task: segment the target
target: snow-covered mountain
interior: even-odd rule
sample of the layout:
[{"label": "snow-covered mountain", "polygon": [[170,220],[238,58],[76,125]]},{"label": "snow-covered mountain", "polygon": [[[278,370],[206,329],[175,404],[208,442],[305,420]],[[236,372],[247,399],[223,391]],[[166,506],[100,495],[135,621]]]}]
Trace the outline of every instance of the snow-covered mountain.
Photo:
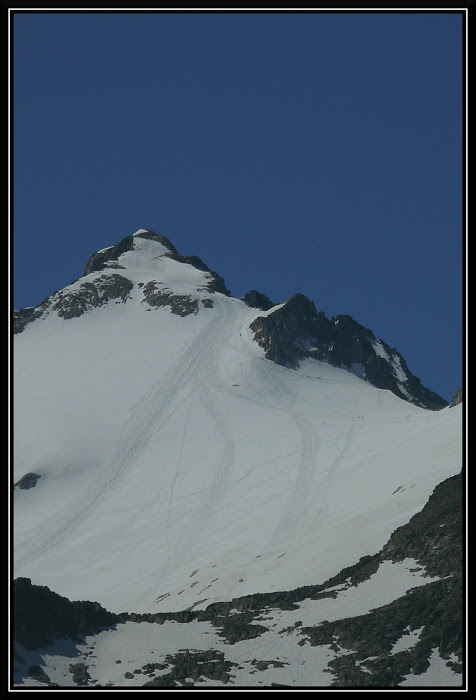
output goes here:
[{"label": "snow-covered mountain", "polygon": [[[363,685],[367,673],[381,683],[381,668],[360,658],[361,673],[342,676],[342,659],[353,653],[344,631],[325,632],[324,621],[351,619],[392,604],[413,589],[429,591],[457,580],[457,563],[447,571],[407,543],[396,556],[391,535],[421,513],[438,484],[459,475],[462,464],[462,405],[448,405],[410,373],[401,355],[347,315],[328,319],[302,294],[276,305],[255,289],[242,299],[232,298],[222,278],[197,257],[181,255],[165,236],[142,229],[90,257],[83,277],[35,307],[15,312],[14,408],[14,576],[32,598],[41,586],[71,601],[95,601],[113,615],[115,627],[96,634],[90,626],[80,628],[85,646],[76,640],[75,652],[89,658],[88,646],[102,649],[92,677],[95,683],[138,686],[148,679],[128,667],[152,663],[153,684],[195,684]],[[404,614],[384,653],[387,665],[400,647],[411,667],[400,665],[388,684],[416,684],[432,669],[432,682],[460,685],[457,642],[427,647],[434,636],[412,627],[414,615]],[[71,653],[44,637],[41,660],[27,635],[20,646],[17,682],[75,684],[73,670],[58,660]],[[169,676],[184,649],[202,654],[188,674]],[[245,610],[267,609],[273,623],[259,623]],[[437,507],[429,530],[448,526]],[[292,630],[285,645],[276,630],[283,625]],[[225,631],[246,628],[233,638],[233,653]],[[420,665],[411,666],[409,648],[419,654]],[[361,573],[344,576],[342,572],[356,565]],[[225,637],[216,637],[217,614]],[[30,667],[41,667],[45,676],[28,673]],[[263,641],[266,634],[266,658],[259,656]]]}]

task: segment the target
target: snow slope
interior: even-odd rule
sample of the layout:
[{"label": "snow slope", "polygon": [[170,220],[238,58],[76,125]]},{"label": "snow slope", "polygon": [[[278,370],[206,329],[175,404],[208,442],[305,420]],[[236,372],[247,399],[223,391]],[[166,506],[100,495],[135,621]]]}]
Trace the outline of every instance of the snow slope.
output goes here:
[{"label": "snow slope", "polygon": [[[41,476],[34,489],[15,489],[14,515],[15,577],[24,576],[73,600],[95,600],[112,612],[149,612],[206,608],[210,603],[252,593],[289,589],[326,580],[364,555],[378,551],[396,529],[422,508],[436,484],[462,469],[461,405],[435,412],[419,408],[369,384],[349,372],[314,360],[306,360],[296,372],[266,361],[248,326],[258,316],[272,313],[249,308],[242,301],[206,289],[208,273],[170,258],[162,244],[137,237],[135,248],[119,257],[120,273],[135,284],[126,303],[113,300],[67,321],[52,310],[28,325],[15,339],[14,382],[15,483],[29,471]],[[165,306],[155,309],[144,303],[143,285],[153,279],[169,291],[198,300],[198,311],[181,318]],[[107,265],[104,271],[93,272],[64,290],[65,294],[77,291],[83,282],[119,271]]]}]

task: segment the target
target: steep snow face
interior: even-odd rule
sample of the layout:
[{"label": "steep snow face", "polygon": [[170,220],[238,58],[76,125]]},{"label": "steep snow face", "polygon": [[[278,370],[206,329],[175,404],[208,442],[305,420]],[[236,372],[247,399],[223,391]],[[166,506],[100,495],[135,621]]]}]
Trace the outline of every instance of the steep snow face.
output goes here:
[{"label": "steep snow face", "polygon": [[[203,264],[197,267],[169,256],[167,246],[139,230],[119,255],[98,261],[103,265],[50,299],[33,322],[27,322],[15,339],[14,484],[27,474],[37,475],[34,488],[14,490],[15,577],[25,576],[73,600],[95,600],[112,612],[149,612],[206,608],[210,603],[252,593],[289,589],[326,580],[364,555],[378,552],[393,531],[422,508],[437,483],[461,470],[461,405],[434,413],[412,405],[346,371],[314,359],[305,359],[296,372],[274,364],[254,341],[250,323],[264,312],[208,288],[213,276]],[[85,303],[84,284],[110,280],[102,289],[126,289],[121,297],[90,290]],[[66,298],[71,315],[66,318],[54,306]],[[130,284],[119,283],[113,275],[124,277]]]}]

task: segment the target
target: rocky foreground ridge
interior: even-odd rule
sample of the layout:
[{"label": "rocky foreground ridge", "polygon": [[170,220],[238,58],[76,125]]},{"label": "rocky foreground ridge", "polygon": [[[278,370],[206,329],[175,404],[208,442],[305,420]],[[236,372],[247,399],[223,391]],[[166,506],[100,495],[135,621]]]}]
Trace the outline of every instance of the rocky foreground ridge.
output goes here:
[{"label": "rocky foreground ridge", "polygon": [[[427,672],[435,655],[445,664],[453,686],[461,685],[463,680],[462,519],[462,474],[445,480],[436,487],[424,508],[405,525],[397,529],[379,553],[362,559],[326,582],[293,590],[251,595],[210,605],[206,610],[148,614],[123,613],[114,615],[93,602],[72,602],[24,578],[15,580],[13,591],[13,623],[15,644],[15,682],[49,686],[63,685],[52,679],[52,668],[60,664],[61,652],[55,650],[58,638],[71,640],[68,669],[64,674],[64,685],[93,687],[126,685],[168,687],[215,684],[260,685],[264,687],[291,687],[295,685],[297,660],[302,655],[302,664],[309,663],[311,669],[325,661],[328,687],[396,687]],[[412,571],[423,578],[403,595],[363,614],[311,624],[313,607],[327,600],[336,600],[365,589],[385,567],[414,561]],[[125,657],[116,659],[115,669],[121,668],[121,679],[98,682],[100,667],[93,650],[102,633],[134,629],[139,625],[151,630],[160,628],[161,652],[154,653],[153,647],[143,654],[142,662],[131,671]],[[249,658],[246,668],[233,659],[232,648],[248,639]],[[179,628],[185,645],[175,653],[173,642],[167,652],[167,635]],[[187,629],[204,630],[198,644],[195,630],[195,647],[186,649]],[[275,658],[259,658],[262,647],[281,649]],[[271,671],[280,674],[280,682],[258,681]],[[37,662],[28,664],[27,657]]]}]

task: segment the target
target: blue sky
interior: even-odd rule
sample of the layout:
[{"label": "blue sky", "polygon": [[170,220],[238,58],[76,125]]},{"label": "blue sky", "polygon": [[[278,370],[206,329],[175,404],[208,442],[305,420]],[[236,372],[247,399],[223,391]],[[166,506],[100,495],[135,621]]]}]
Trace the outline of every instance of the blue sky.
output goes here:
[{"label": "blue sky", "polygon": [[145,226],[166,235],[183,254],[196,254],[223,276],[234,297],[256,287],[279,303],[298,291],[306,294],[329,316],[346,312],[403,354],[412,373],[448,400],[462,384],[462,29],[462,15],[449,13],[83,13],[25,13],[14,13],[13,46],[13,189],[13,271],[15,308],[33,306],[82,275],[88,256]]}]

